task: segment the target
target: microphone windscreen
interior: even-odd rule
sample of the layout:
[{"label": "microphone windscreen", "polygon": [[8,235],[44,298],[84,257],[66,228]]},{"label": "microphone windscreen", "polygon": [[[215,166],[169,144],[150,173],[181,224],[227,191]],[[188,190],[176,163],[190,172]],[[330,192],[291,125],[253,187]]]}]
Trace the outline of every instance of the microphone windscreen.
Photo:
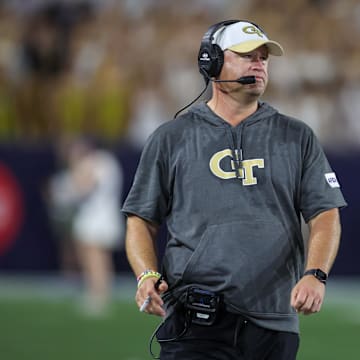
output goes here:
[{"label": "microphone windscreen", "polygon": [[247,84],[252,84],[256,83],[256,77],[254,76],[243,76],[245,77],[240,77],[237,81],[242,84],[246,85]]}]

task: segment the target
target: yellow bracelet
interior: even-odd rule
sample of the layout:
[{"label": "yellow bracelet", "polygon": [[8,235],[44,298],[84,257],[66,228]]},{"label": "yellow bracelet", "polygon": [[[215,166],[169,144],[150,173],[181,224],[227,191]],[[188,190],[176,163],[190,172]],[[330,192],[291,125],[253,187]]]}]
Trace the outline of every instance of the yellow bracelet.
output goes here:
[{"label": "yellow bracelet", "polygon": [[149,269],[147,269],[141,273],[137,278],[138,283],[139,282],[143,276],[148,274],[151,273],[155,274],[157,276],[159,273],[156,271]]},{"label": "yellow bracelet", "polygon": [[162,275],[159,273],[155,271],[148,271],[150,270],[146,271],[138,277],[138,283],[137,287],[139,288],[143,283],[146,279],[153,277],[160,279]]}]

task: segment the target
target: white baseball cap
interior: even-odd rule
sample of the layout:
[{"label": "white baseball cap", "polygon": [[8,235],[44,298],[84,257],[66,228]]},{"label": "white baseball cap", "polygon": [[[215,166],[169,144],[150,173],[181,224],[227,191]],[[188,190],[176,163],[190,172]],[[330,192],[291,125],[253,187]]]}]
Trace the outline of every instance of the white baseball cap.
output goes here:
[{"label": "white baseball cap", "polygon": [[228,49],[240,53],[247,53],[263,45],[266,45],[270,54],[277,56],[283,55],[284,51],[281,45],[275,41],[269,40],[262,30],[252,23],[244,21],[241,21],[221,28],[215,32],[213,42],[220,46],[223,51]]}]

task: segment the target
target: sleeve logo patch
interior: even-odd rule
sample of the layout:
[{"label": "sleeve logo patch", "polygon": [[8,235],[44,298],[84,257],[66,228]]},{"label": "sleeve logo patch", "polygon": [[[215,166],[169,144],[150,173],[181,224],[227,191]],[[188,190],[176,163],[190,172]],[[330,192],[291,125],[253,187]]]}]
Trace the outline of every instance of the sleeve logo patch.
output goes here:
[{"label": "sleeve logo patch", "polygon": [[331,186],[329,187],[336,188],[340,188],[338,181],[334,172],[330,173],[326,173],[325,176],[327,183]]}]

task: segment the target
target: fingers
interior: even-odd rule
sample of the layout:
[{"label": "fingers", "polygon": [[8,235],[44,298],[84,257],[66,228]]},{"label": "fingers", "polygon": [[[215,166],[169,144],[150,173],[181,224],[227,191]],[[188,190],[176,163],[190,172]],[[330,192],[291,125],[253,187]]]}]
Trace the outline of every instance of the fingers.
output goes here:
[{"label": "fingers", "polygon": [[162,281],[159,286],[158,288],[158,292],[161,294],[165,292],[165,290],[166,292],[168,288],[168,284],[164,281]]},{"label": "fingers", "polygon": [[316,313],[320,311],[322,300],[315,295],[313,297],[312,295],[308,295],[304,297],[297,297],[293,306],[296,310],[297,312],[302,313],[305,315],[310,315],[308,314]]},{"label": "fingers", "polygon": [[310,276],[306,276],[300,280],[293,290],[291,294],[291,304],[297,312],[307,315],[319,312],[321,308],[323,301],[325,293],[325,285],[320,282],[316,279]]},{"label": "fingers", "polygon": [[153,299],[150,296],[150,300],[148,303],[146,307],[143,311],[149,314],[151,314],[163,317],[167,314],[166,313],[162,306],[164,304],[161,302],[157,302]]},{"label": "fingers", "polygon": [[308,315],[319,312],[321,308],[321,304],[322,304],[321,300],[317,299],[314,299],[311,305],[309,304],[300,309],[300,312],[304,314],[304,315]]},{"label": "fingers", "polygon": [[168,286],[163,280],[156,291],[154,286],[156,281],[156,277],[155,279],[150,278],[144,282],[138,290],[135,299],[140,311],[160,316],[165,316],[165,311],[163,308],[163,301],[160,295],[167,290]]}]

